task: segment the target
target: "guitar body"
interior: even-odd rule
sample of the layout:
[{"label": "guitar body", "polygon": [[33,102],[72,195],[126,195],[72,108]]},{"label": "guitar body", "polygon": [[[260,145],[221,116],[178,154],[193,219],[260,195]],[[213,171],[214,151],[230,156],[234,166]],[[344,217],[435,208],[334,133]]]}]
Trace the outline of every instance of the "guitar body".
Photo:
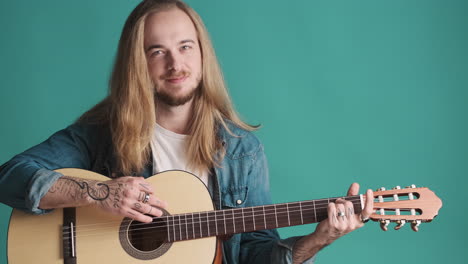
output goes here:
[{"label": "guitar body", "polygon": [[[214,263],[217,245],[217,237],[212,237],[167,243],[154,250],[139,250],[130,246],[124,249],[125,235],[122,235],[122,222],[125,222],[123,217],[111,215],[93,207],[81,207],[76,209],[76,263],[127,264],[150,263],[154,264],[173,263]],[[37,263],[64,264],[63,235],[62,229],[63,221],[63,209],[56,209],[52,213],[43,215],[32,215],[13,209],[8,234],[8,262],[12,264]],[[196,177],[188,173],[180,171],[170,171],[154,175],[147,179],[154,189],[158,197],[168,202],[169,206],[167,211],[172,214],[206,211],[214,210],[212,201],[205,185]],[[108,178],[99,174],[79,169],[62,169],[58,171],[67,176],[103,181],[108,180]]]}]

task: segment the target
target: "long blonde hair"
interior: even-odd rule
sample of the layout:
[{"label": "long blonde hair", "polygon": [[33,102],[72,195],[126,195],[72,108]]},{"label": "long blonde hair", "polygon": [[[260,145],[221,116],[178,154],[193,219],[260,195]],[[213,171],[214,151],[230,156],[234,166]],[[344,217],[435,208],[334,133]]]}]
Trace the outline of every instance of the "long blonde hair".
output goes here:
[{"label": "long blonde hair", "polygon": [[227,91],[226,85],[207,30],[198,14],[186,4],[179,0],[144,0],[134,9],[127,19],[122,32],[112,74],[109,83],[109,95],[102,101],[80,117],[79,121],[107,124],[109,128],[118,168],[121,173],[128,175],[140,172],[148,163],[151,151],[150,143],[154,130],[156,121],[154,93],[154,86],[149,75],[144,48],[144,30],[145,20],[148,14],[172,8],[178,8],[185,12],[192,20],[197,31],[202,54],[202,77],[199,91],[195,97],[193,108],[193,120],[190,124],[189,131],[190,136],[187,150],[190,168],[200,171],[208,169],[219,164],[219,160],[224,154],[222,145],[217,136],[217,128],[221,125],[229,131],[225,120],[229,120],[239,127],[250,131],[258,128],[244,123],[235,111]]}]

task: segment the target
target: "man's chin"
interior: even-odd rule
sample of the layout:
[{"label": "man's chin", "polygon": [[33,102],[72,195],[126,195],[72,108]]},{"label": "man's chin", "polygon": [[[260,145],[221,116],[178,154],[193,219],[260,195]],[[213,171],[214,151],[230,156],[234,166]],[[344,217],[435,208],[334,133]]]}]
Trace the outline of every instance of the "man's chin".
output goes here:
[{"label": "man's chin", "polygon": [[191,93],[186,95],[178,96],[170,95],[166,93],[157,93],[156,96],[156,100],[165,104],[173,107],[185,105],[185,104],[190,102],[194,97],[195,93]]}]

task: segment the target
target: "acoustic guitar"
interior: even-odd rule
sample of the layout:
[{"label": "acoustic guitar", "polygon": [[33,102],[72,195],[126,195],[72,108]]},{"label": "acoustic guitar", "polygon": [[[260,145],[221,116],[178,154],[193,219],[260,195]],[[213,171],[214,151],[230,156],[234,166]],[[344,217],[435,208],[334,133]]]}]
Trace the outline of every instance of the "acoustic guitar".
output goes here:
[{"label": "acoustic guitar", "polygon": [[[351,201],[354,205],[355,213],[361,213],[366,197],[361,195],[295,202],[220,210],[214,210],[213,203],[205,185],[194,175],[181,171],[169,171],[152,176],[146,180],[158,189],[158,196],[170,204],[163,216],[154,218],[153,222],[148,224],[138,222],[127,218],[111,215],[94,207],[84,207],[60,209],[44,215],[31,215],[15,209],[12,213],[8,233],[8,260],[10,264],[41,263],[53,264],[90,263],[128,264],[149,263],[155,264],[170,263],[215,263],[219,261],[219,248],[218,237],[252,231],[315,223],[327,218],[327,207],[329,203],[341,198]],[[374,213],[370,219],[381,223],[381,227],[385,230],[390,222],[397,222],[396,230],[401,228],[408,221],[416,232],[421,222],[430,222],[437,214],[443,202],[428,188],[403,187],[390,190],[379,189],[375,194]],[[89,171],[77,169],[60,169],[59,172],[65,175],[100,181],[108,180],[107,177]]]}]

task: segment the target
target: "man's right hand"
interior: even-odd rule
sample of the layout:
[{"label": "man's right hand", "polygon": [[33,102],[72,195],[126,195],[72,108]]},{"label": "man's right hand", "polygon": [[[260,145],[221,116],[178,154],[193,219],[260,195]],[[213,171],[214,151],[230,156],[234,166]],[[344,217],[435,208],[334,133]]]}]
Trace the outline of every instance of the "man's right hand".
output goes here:
[{"label": "man's right hand", "polygon": [[89,180],[75,177],[63,176],[57,180],[40,202],[39,207],[43,209],[48,209],[70,207],[76,207],[90,205],[95,205],[105,211],[118,215],[131,218],[138,221],[148,223],[152,221],[152,216],[158,217],[162,215],[160,208],[167,208],[167,203],[159,199],[156,195],[151,185],[141,177],[132,177],[128,176],[106,181]]},{"label": "man's right hand", "polygon": [[102,182],[109,187],[109,197],[103,200],[95,199],[95,203],[104,210],[115,214],[125,216],[134,219],[138,221],[147,223],[152,221],[152,217],[148,216],[149,215],[159,217],[164,213],[159,208],[167,208],[167,203],[161,200],[156,196],[152,186],[141,177],[134,177],[128,176]]}]

